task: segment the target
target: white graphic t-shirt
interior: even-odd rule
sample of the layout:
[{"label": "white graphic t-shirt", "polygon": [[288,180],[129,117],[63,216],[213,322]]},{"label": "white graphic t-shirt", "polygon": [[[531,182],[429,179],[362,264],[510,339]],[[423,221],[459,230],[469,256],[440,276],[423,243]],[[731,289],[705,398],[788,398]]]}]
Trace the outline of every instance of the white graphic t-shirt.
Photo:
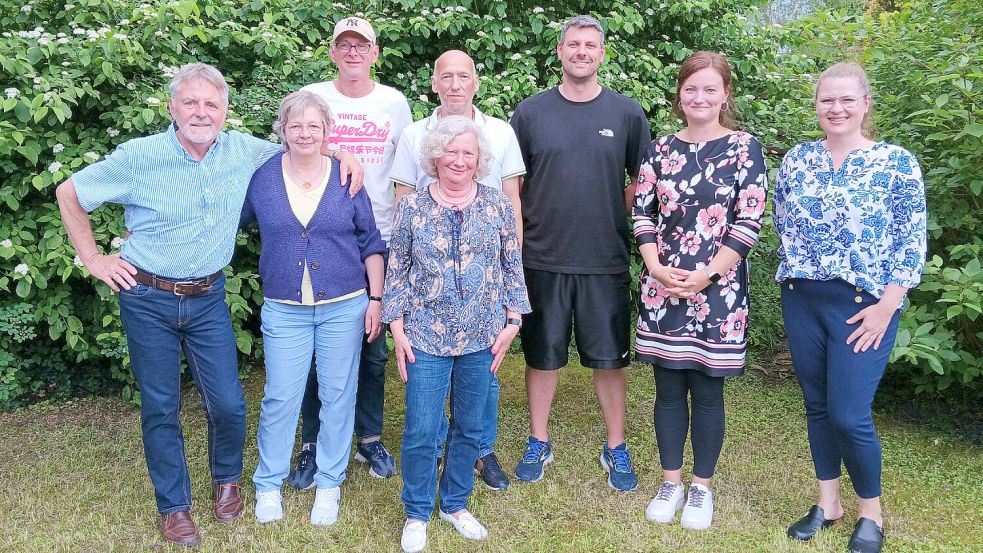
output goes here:
[{"label": "white graphic t-shirt", "polygon": [[319,94],[328,102],[333,118],[329,142],[332,148],[344,149],[354,155],[361,163],[365,174],[365,188],[371,200],[376,224],[384,240],[389,243],[395,210],[395,195],[389,178],[397,143],[403,131],[413,120],[406,98],[401,93],[390,87],[377,83],[369,94],[363,97],[353,98],[343,95],[331,81],[308,85],[302,89]]}]

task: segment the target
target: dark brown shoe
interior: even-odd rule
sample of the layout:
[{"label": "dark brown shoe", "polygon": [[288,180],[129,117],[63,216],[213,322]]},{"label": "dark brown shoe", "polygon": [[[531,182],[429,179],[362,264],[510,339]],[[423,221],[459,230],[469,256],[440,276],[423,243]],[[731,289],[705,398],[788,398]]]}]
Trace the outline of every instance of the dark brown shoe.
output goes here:
[{"label": "dark brown shoe", "polygon": [[234,483],[220,484],[215,485],[214,492],[215,497],[214,514],[215,518],[220,522],[228,522],[234,520],[240,516],[243,511],[244,506],[240,496],[238,482],[232,482]]},{"label": "dark brown shoe", "polygon": [[164,539],[171,543],[183,546],[198,546],[201,542],[201,536],[189,512],[185,511],[180,511],[161,516],[161,531]]}]

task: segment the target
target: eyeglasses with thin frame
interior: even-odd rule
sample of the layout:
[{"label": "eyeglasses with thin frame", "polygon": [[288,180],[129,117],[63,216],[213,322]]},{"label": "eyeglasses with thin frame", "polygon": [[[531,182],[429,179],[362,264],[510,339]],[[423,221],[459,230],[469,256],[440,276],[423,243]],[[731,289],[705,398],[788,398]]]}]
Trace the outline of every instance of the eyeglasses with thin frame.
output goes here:
[{"label": "eyeglasses with thin frame", "polygon": [[866,95],[861,96],[852,96],[830,97],[826,97],[818,98],[816,102],[818,107],[824,111],[830,110],[835,106],[837,102],[845,109],[850,109],[856,106]]},{"label": "eyeglasses with thin frame", "polygon": [[372,44],[367,42],[354,43],[345,41],[345,42],[335,43],[335,49],[342,54],[348,54],[353,49],[359,54],[365,55],[370,51]]},{"label": "eyeglasses with thin frame", "polygon": [[323,133],[324,125],[316,123],[307,125],[298,123],[292,123],[287,125],[285,129],[288,134],[293,135],[303,134],[301,133],[306,130],[312,135],[319,135]]}]

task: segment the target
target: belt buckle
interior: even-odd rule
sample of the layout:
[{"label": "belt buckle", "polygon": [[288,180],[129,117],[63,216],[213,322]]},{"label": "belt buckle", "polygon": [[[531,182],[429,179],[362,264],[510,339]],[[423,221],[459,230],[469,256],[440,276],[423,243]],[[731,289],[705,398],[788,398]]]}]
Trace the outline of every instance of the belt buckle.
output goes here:
[{"label": "belt buckle", "polygon": [[193,295],[193,290],[188,292],[182,292],[178,290],[182,287],[187,287],[192,288],[199,283],[195,281],[182,281],[180,282],[175,282],[173,288],[173,294],[177,296],[188,296]]}]

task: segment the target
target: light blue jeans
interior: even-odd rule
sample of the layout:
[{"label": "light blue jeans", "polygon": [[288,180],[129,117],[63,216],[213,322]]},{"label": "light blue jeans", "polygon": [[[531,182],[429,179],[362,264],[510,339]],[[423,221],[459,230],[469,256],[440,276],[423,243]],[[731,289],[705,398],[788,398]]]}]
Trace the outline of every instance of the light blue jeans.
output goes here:
[{"label": "light blue jeans", "polygon": [[314,306],[302,306],[265,301],[262,310],[262,326],[267,375],[259,422],[258,436],[259,462],[253,478],[257,491],[279,490],[288,473],[300,409],[313,354],[316,350],[318,394],[321,401],[319,416],[321,423],[316,446],[316,462],[319,469],[314,479],[318,489],[338,486],[344,481],[350,453],[354,422],[354,410],[364,326],[364,316],[368,303],[366,294],[355,298]]},{"label": "light blue jeans", "polygon": [[401,497],[407,518],[425,521],[429,520],[435,506],[438,488],[436,460],[443,437],[442,429],[447,423],[444,403],[450,391],[451,424],[446,439],[446,454],[444,468],[439,484],[442,512],[453,513],[465,508],[474,484],[473,467],[478,455],[484,420],[484,410],[474,406],[484,406],[493,376],[490,369],[494,357],[489,348],[465,355],[444,357],[431,355],[413,348],[416,363],[407,363],[408,378],[405,394],[406,411],[401,452],[403,489]]}]

